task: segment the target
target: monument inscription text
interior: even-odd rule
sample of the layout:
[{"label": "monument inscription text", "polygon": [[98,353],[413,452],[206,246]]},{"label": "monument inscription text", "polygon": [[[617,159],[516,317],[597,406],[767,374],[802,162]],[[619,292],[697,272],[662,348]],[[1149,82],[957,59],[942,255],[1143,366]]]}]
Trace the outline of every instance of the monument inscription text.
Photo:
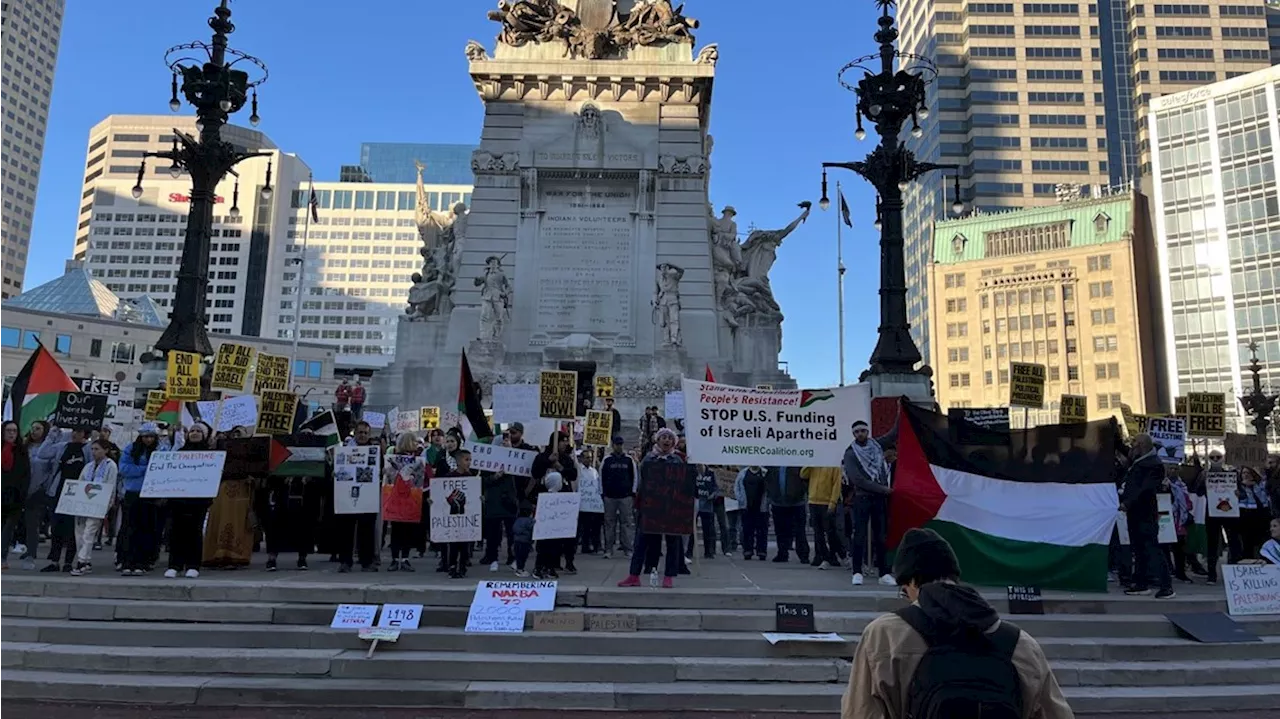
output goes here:
[{"label": "monument inscription text", "polygon": [[551,333],[593,332],[603,334],[631,334],[633,290],[634,214],[637,188],[624,182],[597,186],[554,184],[543,187],[540,206],[544,211],[538,243],[538,297],[536,331]]}]

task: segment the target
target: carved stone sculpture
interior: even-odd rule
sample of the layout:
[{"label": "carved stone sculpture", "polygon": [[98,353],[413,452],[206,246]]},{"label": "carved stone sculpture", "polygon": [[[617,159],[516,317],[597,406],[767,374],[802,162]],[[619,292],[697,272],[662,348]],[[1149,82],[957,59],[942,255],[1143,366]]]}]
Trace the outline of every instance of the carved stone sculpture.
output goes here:
[{"label": "carved stone sculpture", "polygon": [[466,204],[458,202],[449,213],[431,210],[422,177],[424,166],[421,162],[414,162],[418,170],[416,220],[422,244],[419,252],[424,260],[423,271],[413,275],[414,285],[410,290],[406,315],[411,319],[424,319],[428,317],[448,314],[452,308],[452,295],[462,257],[462,244],[466,230]]},{"label": "carved stone sculpture", "polygon": [[513,288],[502,267],[502,258],[498,256],[491,256],[486,258],[485,275],[474,279],[474,284],[481,288],[480,339],[486,341],[498,341],[501,337],[503,329],[510,319],[511,301],[513,293]]},{"label": "carved stone sculpture", "polygon": [[465,47],[465,54],[469,61],[474,62],[482,62],[490,59],[484,46],[480,43],[474,40],[469,40]]},{"label": "carved stone sculpture", "polygon": [[698,64],[705,64],[713,66],[717,65],[719,57],[718,44],[713,43],[704,47],[699,53],[695,61]]},{"label": "carved stone sculpture", "polygon": [[732,207],[726,207],[719,220],[709,211],[714,287],[718,306],[725,321],[731,327],[739,327],[743,318],[753,314],[765,320],[781,322],[782,316],[780,308],[773,295],[768,275],[776,259],[776,252],[784,239],[808,218],[812,203],[803,200],[798,206],[802,208],[802,213],[786,227],[778,230],[753,230],[742,245],[737,244],[737,226],[733,220],[735,213]]},{"label": "carved stone sculpture", "polygon": [[661,155],[658,162],[660,173],[674,175],[701,175],[707,173],[708,165],[705,157],[698,155],[685,156]]},{"label": "carved stone sculpture", "polygon": [[669,263],[662,263],[657,266],[657,284],[654,302],[654,322],[662,328],[662,345],[669,348],[683,346],[679,316],[681,307],[680,302],[679,283],[684,273],[684,269]]},{"label": "carved stone sculpture", "polygon": [[474,172],[481,173],[500,173],[513,172],[519,168],[519,154],[514,152],[495,154],[482,149],[473,150],[471,165]]},{"label": "carved stone sculpture", "polygon": [[498,9],[487,14],[490,19],[503,25],[497,41],[513,47],[520,47],[530,43],[564,42],[566,56],[596,59],[613,56],[630,48],[671,43],[693,43],[692,30],[698,27],[699,21],[683,16],[683,5],[674,8],[669,0],[638,0],[630,13],[621,16],[617,13],[615,0],[579,0],[576,11],[565,7],[555,0],[499,0]]}]

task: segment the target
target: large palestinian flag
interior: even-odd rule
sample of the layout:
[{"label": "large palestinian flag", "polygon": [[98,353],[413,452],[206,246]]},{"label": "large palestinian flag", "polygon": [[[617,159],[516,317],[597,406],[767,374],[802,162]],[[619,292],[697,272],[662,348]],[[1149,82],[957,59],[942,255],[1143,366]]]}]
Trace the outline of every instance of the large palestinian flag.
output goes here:
[{"label": "large palestinian flag", "polygon": [[494,434],[483,408],[479,391],[479,386],[474,379],[464,350],[461,359],[457,409],[464,439],[468,441],[487,443],[492,441]]},{"label": "large palestinian flag", "polygon": [[56,409],[60,392],[79,392],[80,388],[68,375],[43,345],[39,345],[15,378],[11,391],[12,417],[18,423],[20,433],[25,434],[35,421],[48,419]]},{"label": "large palestinian flag", "polygon": [[1047,426],[1007,432],[990,431],[963,420],[949,421],[947,416],[903,403],[898,424],[898,455],[890,513],[889,548],[895,548],[908,528],[927,526],[949,540],[959,559],[965,582],[989,585],[1028,585],[1067,590],[1106,591],[1107,549],[1117,515],[1118,499],[1112,473],[1117,429],[1113,421]]}]

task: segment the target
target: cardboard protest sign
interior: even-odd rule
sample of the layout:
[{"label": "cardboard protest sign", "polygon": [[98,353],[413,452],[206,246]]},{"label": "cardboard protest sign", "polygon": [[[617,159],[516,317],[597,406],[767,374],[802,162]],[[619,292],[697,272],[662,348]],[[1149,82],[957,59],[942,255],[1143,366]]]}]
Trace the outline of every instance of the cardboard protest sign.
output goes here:
[{"label": "cardboard protest sign", "polygon": [[602,492],[602,483],[597,472],[579,472],[578,485],[578,493],[581,497],[580,512],[589,513],[604,513],[604,506]]},{"label": "cardboard protest sign", "polygon": [[1079,395],[1061,394],[1060,404],[1059,422],[1064,424],[1069,423],[1082,423],[1088,421],[1087,397]]},{"label": "cardboard protest sign", "polygon": [[775,632],[806,633],[812,633],[816,632],[815,623],[814,605],[810,603],[775,603]]},{"label": "cardboard protest sign", "polygon": [[428,431],[440,428],[440,406],[422,406],[419,411],[419,420],[418,429]]},{"label": "cardboard protest sign", "polygon": [[382,485],[382,520],[388,522],[406,522],[417,523],[421,521],[423,506],[423,489],[411,486],[405,479],[397,478],[392,485]]},{"label": "cardboard protest sign", "polygon": [[532,630],[537,631],[568,632],[580,632],[586,629],[586,619],[584,613],[576,611],[553,611],[549,612],[532,612]]},{"label": "cardboard protest sign", "polygon": [[1040,409],[1044,406],[1044,395],[1046,374],[1046,366],[1038,364],[1017,362],[1010,362],[1010,406]]},{"label": "cardboard protest sign", "polygon": [[253,394],[261,395],[267,391],[288,391],[291,372],[290,362],[288,356],[281,356],[260,352],[257,359]]},{"label": "cardboard protest sign", "polygon": [[1147,417],[1145,432],[1151,436],[1158,455],[1162,462],[1169,464],[1180,464],[1184,458],[1186,439],[1185,427],[1186,421],[1178,418],[1167,418]]},{"label": "cardboard protest sign", "polygon": [[577,372],[544,370],[540,373],[539,394],[539,417],[572,421],[576,416],[577,401],[577,381],[578,377]]},{"label": "cardboard protest sign", "polygon": [[739,465],[749,456],[750,462],[766,466],[841,466],[845,450],[853,441],[852,423],[870,420],[870,385],[864,384],[813,390],[759,390],[685,379],[683,395],[687,410],[686,433],[689,461],[711,465]]},{"label": "cardboard protest sign", "polygon": [[472,453],[472,470],[484,472],[502,472],[507,474],[527,477],[531,476],[533,462],[537,455],[536,451],[519,449],[473,442],[465,442],[464,447]]},{"label": "cardboard protest sign", "polygon": [[1237,476],[1235,472],[1229,471],[1207,471],[1206,476],[1206,508],[1208,517],[1225,518],[1240,518],[1240,508],[1237,501]]},{"label": "cardboard protest sign", "polygon": [[1121,408],[1122,416],[1127,435],[1131,438],[1140,432],[1139,424],[1137,419],[1130,406],[1122,403]]},{"label": "cardboard protest sign", "polygon": [[[1222,438],[1226,432],[1225,393],[1191,392],[1186,395],[1186,405],[1187,435],[1193,437]],[[1178,412],[1180,417],[1185,416]]]},{"label": "cardboard protest sign", "polygon": [[577,537],[578,519],[581,501],[579,492],[549,492],[538,495],[536,517],[533,537],[535,541],[547,539],[572,538]]},{"label": "cardboard protest sign", "polygon": [[336,609],[329,628],[340,629],[359,629],[373,627],[379,605],[362,605],[340,604]]},{"label": "cardboard protest sign", "polygon": [[369,425],[371,429],[380,430],[386,427],[388,416],[384,413],[367,410],[363,410],[360,418]]},{"label": "cardboard protest sign", "polygon": [[548,437],[557,425],[556,419],[542,418],[539,414],[539,385],[494,384],[493,389],[493,421],[503,424],[518,422],[524,423],[526,437],[535,438],[539,442]]},{"label": "cardboard protest sign", "polygon": [[481,492],[481,481],[479,477],[439,477],[432,480],[430,486],[431,503],[430,510],[430,541],[438,543],[467,542],[479,541],[482,537],[481,516],[482,511]]},{"label": "cardboard protest sign", "polygon": [[1225,436],[1225,460],[1227,464],[1239,467],[1250,467],[1256,469],[1264,468],[1268,455],[1268,449],[1265,438],[1257,435],[1227,432]]},{"label": "cardboard protest sign", "polygon": [[530,581],[478,581],[471,607],[496,605],[507,606],[518,606],[530,611],[554,611],[558,589],[558,582],[553,580],[532,580]]},{"label": "cardboard protest sign", "polygon": [[217,432],[229,432],[238,427],[256,428],[258,423],[257,397],[253,395],[241,395],[218,400],[183,403],[181,423],[185,427],[189,427],[196,421],[202,421],[214,427]]},{"label": "cardboard protest sign", "polygon": [[198,400],[201,395],[199,366],[201,358],[199,353],[182,352],[174,350],[169,352],[166,376],[166,394],[169,399],[192,400]]},{"label": "cardboard protest sign", "polygon": [[951,442],[962,445],[989,446],[1009,446],[1010,412],[1008,407],[959,408],[953,407],[948,409],[948,425]]},{"label": "cardboard protest sign", "polygon": [[101,519],[106,515],[116,491],[116,482],[96,482],[76,480],[65,480],[55,512],[61,515]]},{"label": "cardboard protest sign", "polygon": [[611,412],[606,411],[588,410],[585,420],[583,444],[597,446],[606,446],[610,445],[613,429],[612,424],[613,416]]},{"label": "cardboard protest sign", "polygon": [[1233,616],[1258,615],[1280,615],[1280,565],[1223,565],[1224,586],[1229,614]]},{"label": "cardboard protest sign", "polygon": [[1173,544],[1177,542],[1176,525],[1172,515],[1172,504],[1171,493],[1158,493],[1157,498],[1158,520],[1158,544]]},{"label": "cardboard protest sign", "polygon": [[738,471],[730,468],[716,467],[713,470],[720,493],[726,498],[736,499],[736,482]]},{"label": "cardboard protest sign", "polygon": [[591,632],[604,633],[629,633],[637,631],[637,616],[634,612],[606,613],[594,612],[587,616],[586,629]]},{"label": "cardboard protest sign", "polygon": [[100,427],[106,417],[109,397],[105,395],[63,391],[59,393],[55,410],[49,421],[55,426],[67,429],[84,429]]},{"label": "cardboard protest sign", "polygon": [[674,391],[665,393],[664,400],[664,417],[669,420],[686,418],[686,413],[685,396],[683,391]]},{"label": "cardboard protest sign", "polygon": [[224,465],[224,473],[230,477],[239,477],[247,475],[265,476],[272,471],[271,452],[272,438],[263,436],[243,438],[229,438],[222,441],[218,447],[227,453]]},{"label": "cardboard protest sign", "polygon": [[161,410],[162,410],[166,400],[165,392],[162,390],[148,390],[144,412],[144,419],[148,421],[155,421],[158,417]]},{"label": "cardboard protest sign", "polygon": [[441,409],[441,428],[447,432],[450,428],[460,427],[461,421],[461,416],[456,410],[445,407]]},{"label": "cardboard protest sign", "polygon": [[381,471],[381,454],[378,445],[358,446],[345,446],[339,445],[334,447],[333,485],[334,489],[334,513],[339,514],[368,514],[378,512],[380,503]]},{"label": "cardboard protest sign", "polygon": [[292,433],[295,421],[298,401],[296,394],[284,391],[266,390],[261,395],[261,407],[258,412],[257,434],[280,435],[286,435]]},{"label": "cardboard protest sign", "polygon": [[252,346],[232,343],[224,343],[217,348],[209,387],[240,393],[245,391],[249,373],[254,366],[256,351]]},{"label": "cardboard protest sign", "polygon": [[614,398],[615,382],[613,376],[597,376],[595,379],[595,396],[601,399]]},{"label": "cardboard protest sign", "polygon": [[422,604],[384,604],[378,618],[377,626],[381,628],[390,628],[415,630],[419,628],[423,608]]},{"label": "cardboard protest sign", "polygon": [[217,496],[226,457],[226,451],[156,451],[151,455],[141,491],[142,498],[212,498]]},{"label": "cardboard protest sign", "polygon": [[1007,598],[1010,614],[1027,614],[1040,615],[1044,614],[1043,596],[1039,586],[1019,586],[1009,585],[1007,589]]},{"label": "cardboard protest sign", "polygon": [[686,535],[693,533],[696,510],[696,498],[693,473],[691,466],[681,462],[648,462],[641,470],[638,500],[641,522],[640,531],[647,534]]}]

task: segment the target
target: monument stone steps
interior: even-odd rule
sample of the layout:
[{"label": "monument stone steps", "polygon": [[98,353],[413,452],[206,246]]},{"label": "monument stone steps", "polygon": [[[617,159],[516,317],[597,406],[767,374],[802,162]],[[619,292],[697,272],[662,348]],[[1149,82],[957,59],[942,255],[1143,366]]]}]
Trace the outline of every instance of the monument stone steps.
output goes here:
[{"label": "monument stone steps", "polygon": [[[0,602],[0,614],[6,618],[63,619],[82,621],[217,623],[324,626],[332,616],[333,605],[313,603],[143,600],[120,601],[113,599],[5,596]],[[1177,631],[1163,615],[1134,613],[1117,615],[1053,613],[1015,617],[1018,624],[1038,637],[1108,636],[1122,638],[1178,637]],[[692,609],[643,609],[620,607],[637,617],[637,628],[642,631],[772,632],[776,613],[765,610]],[[816,629],[823,632],[858,633],[883,611],[866,610],[862,611],[820,611],[816,617]],[[466,622],[467,606],[424,606],[420,624],[424,627],[458,627]],[[1280,636],[1280,616],[1239,617],[1238,621],[1259,636]],[[616,615],[620,608],[600,607],[565,608],[561,611],[577,611],[587,615]]]},{"label": "monument stone steps", "polygon": [[[824,717],[837,715],[844,686],[838,683],[719,682],[637,683],[575,683],[484,681],[339,679],[326,677],[160,676],[149,674],[97,674],[6,669],[2,678],[5,697],[10,700],[47,700],[53,694],[61,701],[166,706],[277,707],[427,707],[446,708],[560,710],[570,709],[670,711],[673,707],[726,711],[810,712]],[[1176,716],[1178,712],[1234,711],[1276,708],[1280,684],[1249,685],[1178,685],[1115,687],[1098,686],[1064,687],[1064,693],[1076,712],[1150,712],[1155,716]]]}]

